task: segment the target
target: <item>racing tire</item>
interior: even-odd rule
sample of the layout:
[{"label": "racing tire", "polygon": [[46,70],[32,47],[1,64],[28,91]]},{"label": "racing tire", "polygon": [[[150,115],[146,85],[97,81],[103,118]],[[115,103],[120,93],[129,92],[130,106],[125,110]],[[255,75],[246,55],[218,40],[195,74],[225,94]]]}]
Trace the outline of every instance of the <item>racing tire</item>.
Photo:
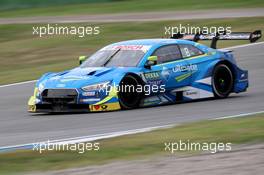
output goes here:
[{"label": "racing tire", "polygon": [[137,78],[131,75],[128,75],[124,77],[120,83],[120,88],[118,93],[119,101],[120,104],[122,109],[131,109],[139,107],[140,102],[142,98],[142,94],[141,92],[137,92],[136,89],[139,86],[137,85],[141,85],[137,79]]},{"label": "racing tire", "polygon": [[227,98],[232,91],[233,90],[234,82],[234,78],[233,74],[231,70],[227,65],[223,64],[217,64],[213,71],[212,82],[213,92],[215,97],[218,98]]}]

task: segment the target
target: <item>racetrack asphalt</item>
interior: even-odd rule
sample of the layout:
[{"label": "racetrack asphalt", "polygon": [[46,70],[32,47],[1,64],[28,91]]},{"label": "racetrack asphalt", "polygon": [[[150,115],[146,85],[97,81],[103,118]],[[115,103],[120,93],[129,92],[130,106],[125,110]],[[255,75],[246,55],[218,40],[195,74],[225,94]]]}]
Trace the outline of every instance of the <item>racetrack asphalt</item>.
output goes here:
[{"label": "racetrack asphalt", "polygon": [[27,111],[27,101],[29,97],[33,92],[33,83],[29,83],[4,87],[0,87],[0,147],[6,146],[44,141],[99,134],[103,134],[112,132],[143,128],[163,125],[178,124],[206,119],[211,119],[223,116],[252,112],[263,111],[264,107],[264,44],[247,46],[233,49],[239,65],[243,68],[249,70],[249,77],[250,85],[247,93],[236,94],[232,94],[230,98],[218,100],[209,100],[171,105],[148,108],[144,108],[132,110],[99,113],[79,114],[57,115],[29,114]]},{"label": "racetrack asphalt", "polygon": [[249,8],[245,9],[225,9],[203,10],[182,11],[158,12],[148,12],[126,13],[113,14],[85,15],[58,16],[45,16],[27,17],[5,18],[0,18],[0,24],[17,24],[38,23],[82,23],[87,22],[92,23],[119,22],[123,22],[152,21],[173,20],[196,19],[207,19],[228,18],[249,17],[253,17],[264,16],[264,8]]}]

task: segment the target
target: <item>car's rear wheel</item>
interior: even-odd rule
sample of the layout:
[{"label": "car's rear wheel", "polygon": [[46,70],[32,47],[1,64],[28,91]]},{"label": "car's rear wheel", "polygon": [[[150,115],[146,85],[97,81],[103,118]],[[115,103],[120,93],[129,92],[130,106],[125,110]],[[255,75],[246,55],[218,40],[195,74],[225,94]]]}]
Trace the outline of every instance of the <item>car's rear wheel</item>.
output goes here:
[{"label": "car's rear wheel", "polygon": [[217,98],[224,98],[228,97],[231,92],[232,92],[234,84],[234,79],[233,74],[231,70],[227,65],[223,64],[218,64],[214,69],[212,79],[212,83],[214,95]]},{"label": "car's rear wheel", "polygon": [[122,109],[130,109],[138,107],[141,99],[142,97],[142,92],[137,92],[136,88],[137,90],[138,85],[141,85],[137,78],[131,75],[126,75],[122,80],[120,84],[119,91],[118,95],[120,104]]}]

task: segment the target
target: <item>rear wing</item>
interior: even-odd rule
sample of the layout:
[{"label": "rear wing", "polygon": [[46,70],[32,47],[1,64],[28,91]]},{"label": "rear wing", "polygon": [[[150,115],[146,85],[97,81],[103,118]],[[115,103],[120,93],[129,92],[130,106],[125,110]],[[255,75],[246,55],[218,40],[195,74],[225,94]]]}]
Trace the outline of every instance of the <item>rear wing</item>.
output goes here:
[{"label": "rear wing", "polygon": [[173,34],[172,39],[181,39],[188,40],[192,41],[197,42],[200,40],[212,40],[211,44],[211,48],[212,48],[216,49],[217,41],[220,40],[248,40],[252,43],[256,41],[262,37],[261,30],[257,30],[253,32],[233,32],[229,34],[225,34],[227,33],[225,32],[221,34],[217,33],[207,34],[198,33],[194,34],[184,34],[176,33],[178,34]]}]

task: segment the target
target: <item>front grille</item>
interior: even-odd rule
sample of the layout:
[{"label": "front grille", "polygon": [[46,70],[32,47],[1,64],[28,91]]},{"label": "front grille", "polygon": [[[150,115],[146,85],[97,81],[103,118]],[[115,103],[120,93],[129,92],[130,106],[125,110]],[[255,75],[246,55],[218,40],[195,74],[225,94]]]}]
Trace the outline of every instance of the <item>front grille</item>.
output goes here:
[{"label": "front grille", "polygon": [[47,89],[43,91],[41,95],[42,97],[43,102],[49,103],[52,104],[73,104],[77,102],[77,98],[78,94],[76,90],[74,89]]},{"label": "front grille", "polygon": [[40,112],[89,112],[89,105],[81,104],[66,104],[62,105],[56,104],[37,104],[36,107],[37,111]]}]

